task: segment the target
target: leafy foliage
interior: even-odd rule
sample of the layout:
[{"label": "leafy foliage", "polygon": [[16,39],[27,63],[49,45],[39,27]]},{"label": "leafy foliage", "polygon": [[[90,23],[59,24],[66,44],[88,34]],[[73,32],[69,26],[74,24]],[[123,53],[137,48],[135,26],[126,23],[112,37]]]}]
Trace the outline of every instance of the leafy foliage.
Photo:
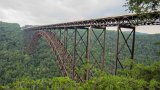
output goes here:
[{"label": "leafy foliage", "polygon": [[[67,77],[63,77],[55,78],[60,76],[59,70],[52,52],[43,38],[39,42],[39,46],[37,50],[34,54],[30,56],[25,53],[25,48],[23,37],[23,32],[18,24],[10,23],[2,23],[1,21],[0,26],[0,86],[0,90],[58,90],[56,89],[65,90],[89,90],[93,89],[100,90],[136,90],[134,89],[141,90],[150,89],[152,90],[160,88],[160,79],[159,75],[160,71],[160,63],[156,63],[149,66],[145,66],[150,64],[159,60],[160,58],[155,53],[160,49],[159,46],[154,46],[154,43],[159,41],[160,36],[159,34],[151,35],[145,34],[141,34],[137,33],[136,40],[136,59],[134,63],[133,60],[126,61],[124,64],[126,65],[124,70],[120,71],[119,76],[114,76],[103,72],[94,68],[92,70],[96,76],[87,81],[79,83],[72,80]],[[115,40],[115,31],[107,31],[108,36],[106,37],[107,43],[107,47],[108,45],[107,52],[108,56],[106,57],[108,61],[107,62],[108,67],[112,62],[112,57],[114,53],[115,49],[115,43],[111,42]],[[86,62],[81,68],[77,68],[77,70],[80,75],[84,75],[84,74],[92,65]],[[132,70],[130,70],[130,65],[132,65]],[[124,52],[123,54],[125,55],[128,53]],[[137,63],[145,63],[143,64],[135,64]],[[99,49],[96,48],[95,51]],[[123,50],[126,51],[126,49]]]},{"label": "leafy foliage", "polygon": [[156,11],[160,10],[160,1],[158,0],[125,0],[127,1],[125,5],[123,6],[128,7],[128,10],[133,12],[140,13]]},{"label": "leafy foliage", "polygon": [[147,82],[143,80],[136,80],[132,78],[128,78],[115,76],[110,75],[106,75],[102,77],[94,78],[86,82],[83,86],[85,90],[94,90],[92,89],[101,90],[139,90],[137,89],[141,90],[145,89],[147,85]]},{"label": "leafy foliage", "polygon": [[[125,66],[131,66],[132,64],[132,69],[128,68],[125,69],[121,71],[120,70],[121,74],[119,75],[126,76],[132,78],[138,79],[142,79],[149,82],[153,79],[159,82],[160,82],[160,74],[159,76],[160,70],[160,62],[155,62],[157,63],[147,66],[146,66],[142,64],[133,64],[132,62],[130,63],[129,63]],[[130,62],[129,60],[128,62]]]},{"label": "leafy foliage", "polygon": [[84,82],[78,83],[66,77],[53,78],[47,79],[48,78],[35,80],[27,79],[23,79],[23,80],[8,84],[4,86],[0,86],[1,90],[76,90],[96,90],[144,90],[148,89],[153,90],[160,89],[159,84],[160,86],[160,83],[154,79],[149,82],[146,81],[142,79],[137,79],[126,77],[120,76],[106,75],[102,75],[104,76],[96,77],[95,77],[89,80]]},{"label": "leafy foliage", "polygon": [[32,79],[25,79],[21,81],[18,81],[14,83],[9,84],[2,88],[5,88],[3,89],[16,90],[73,90],[77,87],[77,89],[81,88],[79,86],[78,88],[79,84],[72,80],[66,77],[59,77],[61,78],[46,79],[30,80]]},{"label": "leafy foliage", "polygon": [[[39,48],[44,48],[43,50],[39,49],[37,51],[34,56],[30,56],[25,53],[26,48],[23,47],[25,47],[24,42],[24,38],[23,36],[24,34],[19,25],[14,23],[7,23],[1,22],[0,25],[0,65],[0,84],[4,84],[13,82],[24,77],[29,77],[35,79],[48,77],[59,76],[59,70],[58,70],[54,60],[55,60],[51,51],[47,45],[43,40],[43,39],[39,41],[43,43],[41,43]],[[48,53],[43,53],[46,52]]]}]

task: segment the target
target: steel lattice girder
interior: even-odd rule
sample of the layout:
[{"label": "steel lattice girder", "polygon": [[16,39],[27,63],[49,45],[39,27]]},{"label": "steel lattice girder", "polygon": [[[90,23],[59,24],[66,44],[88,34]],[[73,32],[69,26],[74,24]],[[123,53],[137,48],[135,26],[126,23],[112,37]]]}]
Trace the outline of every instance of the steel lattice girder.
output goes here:
[{"label": "steel lattice girder", "polygon": [[110,17],[95,19],[81,21],[77,21],[71,22],[63,23],[48,25],[41,26],[30,28],[25,28],[27,29],[32,30],[36,30],[53,29],[62,29],[67,28],[74,29],[75,27],[83,29],[87,27],[90,27],[91,26],[95,28],[103,28],[111,26],[116,26],[120,24],[129,25],[137,26],[146,25],[160,25],[160,12],[151,12],[153,13],[137,14],[126,15],[120,16]]},{"label": "steel lattice girder", "polygon": [[[52,43],[51,45],[51,41],[55,42],[56,44],[57,42],[56,47],[52,48],[54,53],[56,54],[58,61],[58,63],[60,67],[63,74],[71,77],[74,79],[79,80],[88,79],[95,74],[91,72],[91,69],[98,66],[100,70],[104,70],[105,69],[106,53],[106,42],[106,29],[104,29],[108,26],[118,26],[117,35],[117,45],[116,56],[115,73],[117,73],[118,66],[117,68],[118,61],[120,65],[123,69],[123,66],[120,61],[119,59],[119,55],[125,44],[127,46],[131,56],[130,58],[133,59],[134,53],[135,33],[135,26],[140,25],[160,25],[160,13],[158,12],[153,12],[155,13],[150,13],[148,14],[152,17],[149,19],[141,19],[139,18],[146,16],[142,14],[138,15],[139,14],[129,15],[128,15],[113,17],[104,18],[81,21],[73,22],[58,24],[42,26],[32,28],[28,28],[24,30],[26,31],[30,31],[39,30],[35,32],[35,37],[33,37],[29,46],[29,51],[33,51],[34,48],[35,50],[37,40],[40,38],[39,35],[47,37],[53,37],[49,39],[47,40],[50,46],[53,47],[52,45],[55,45]],[[84,60],[85,57],[89,64],[90,62],[92,65],[92,67],[88,69],[85,76],[79,76],[76,71],[76,67],[81,63],[80,68],[84,63],[85,65],[83,58]],[[102,57],[98,61],[93,54],[92,48],[94,48],[91,42],[90,41],[94,36],[96,40],[96,42],[102,50],[101,51]],[[129,28],[133,29],[127,38],[125,38],[121,29],[122,28]],[[119,46],[119,32],[123,36],[124,42],[120,48]],[[133,38],[132,47],[130,48],[127,41],[131,36],[133,34]],[[95,28],[103,30],[100,34],[101,35],[96,35],[95,31],[93,29]],[[73,44],[72,46],[73,46],[71,51],[68,50],[68,44],[70,40],[70,43],[72,40]],[[62,49],[62,59],[60,58],[57,47],[61,47],[60,52]],[[69,65],[65,64],[64,66],[64,53],[66,57],[65,59],[67,59],[65,63],[69,63]],[[68,35],[68,31],[72,31],[72,34]],[[80,31],[85,31],[81,34]],[[92,59],[95,61],[90,61],[90,59]],[[49,33],[45,33],[49,31],[51,32]],[[49,34],[51,33],[55,34],[53,35]],[[99,38],[103,36],[103,39]],[[78,51],[82,49],[82,52]],[[67,66],[70,70],[68,71]],[[84,30],[79,30],[79,29],[83,29]],[[84,48],[80,48],[78,47],[83,47]],[[92,35],[89,34],[93,33],[92,34]]]}]

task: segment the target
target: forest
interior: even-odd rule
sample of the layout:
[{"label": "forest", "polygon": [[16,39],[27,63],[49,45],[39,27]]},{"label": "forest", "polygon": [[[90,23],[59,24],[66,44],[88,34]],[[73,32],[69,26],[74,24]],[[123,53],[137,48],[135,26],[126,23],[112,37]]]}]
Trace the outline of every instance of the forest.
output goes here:
[{"label": "forest", "polygon": [[[89,80],[82,82],[77,82],[73,80],[68,77],[62,77],[60,74],[59,69],[54,56],[50,48],[46,42],[43,38],[39,41],[39,45],[37,51],[32,55],[27,55],[26,48],[24,36],[25,33],[20,25],[16,23],[12,23],[0,22],[0,90],[76,90],[132,90],[160,90],[160,54],[159,55],[160,49],[160,44],[159,46],[160,38],[160,34],[148,34],[136,32],[136,36],[135,55],[135,60],[125,59],[123,62],[125,66],[125,69],[119,71],[118,75],[113,75],[107,72],[97,71],[97,74]],[[111,42],[115,40],[116,31],[112,31],[108,30],[106,39],[107,41],[107,55],[107,64],[111,64],[114,60],[110,59],[115,51],[115,48],[112,48],[117,44],[115,43]],[[131,64],[133,67],[130,71],[129,67]]]}]

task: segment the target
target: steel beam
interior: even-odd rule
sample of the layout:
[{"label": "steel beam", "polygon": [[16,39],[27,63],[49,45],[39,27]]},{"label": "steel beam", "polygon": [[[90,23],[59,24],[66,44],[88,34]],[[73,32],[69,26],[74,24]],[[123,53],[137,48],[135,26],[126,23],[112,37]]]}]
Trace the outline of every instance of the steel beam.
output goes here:
[{"label": "steel beam", "polygon": [[75,79],[75,70],[76,58],[76,50],[77,44],[76,46],[77,38],[77,28],[75,28],[74,35],[74,48],[73,53],[72,66],[73,69],[72,78]]},{"label": "steel beam", "polygon": [[[135,27],[134,26],[124,25],[125,24],[121,25],[122,24],[118,25],[117,31],[117,35],[116,50],[116,54],[115,59],[116,57],[115,66],[115,76],[117,74],[117,70],[119,67],[118,66],[118,62],[123,70],[124,67],[125,66],[123,66],[119,57],[119,55],[121,52],[121,51],[124,47],[124,45],[127,45],[127,47],[130,53],[129,52],[130,56],[130,59],[134,59],[134,53],[135,39]],[[121,29],[122,28],[127,28],[131,29],[131,33],[129,34],[127,38],[126,39]],[[124,42],[121,46],[120,50],[119,48],[120,44],[119,40],[120,40],[119,36],[120,38],[120,33],[122,35]],[[131,36],[131,34],[133,39],[132,40],[132,47],[129,46],[128,41],[128,40]]]},{"label": "steel beam", "polygon": [[[91,45],[90,32],[92,31],[92,27],[90,26],[87,30],[87,39],[86,37],[87,41],[86,44],[87,42],[86,51],[86,61],[87,59],[86,63],[89,64],[90,62],[90,51]],[[89,67],[86,71],[86,73],[85,80],[89,80],[90,71]]]},{"label": "steel beam", "polygon": [[102,59],[102,69],[100,70],[104,71],[106,63],[105,64],[106,58],[106,29],[107,28],[103,29],[103,34],[104,32],[103,36],[104,34],[103,39],[103,46]]},{"label": "steel beam", "polygon": [[[115,62],[115,74],[117,74],[117,69],[118,69],[120,65],[122,69],[124,67],[123,66],[120,59],[120,54],[121,54],[124,47],[126,44],[128,51],[129,49],[129,54],[131,59],[134,59],[135,31],[135,26],[142,25],[160,25],[160,12],[153,12],[155,13],[150,13],[152,19],[148,19],[144,18],[144,20],[139,19],[139,15],[136,14],[132,15],[128,15],[113,17],[94,19],[81,21],[62,23],[58,24],[48,25],[24,29],[29,31],[30,30],[35,32],[34,30],[38,30],[37,32],[42,36],[46,36],[47,40],[47,41],[56,55],[57,59],[57,63],[59,64],[61,71],[65,76],[68,75],[74,79],[78,79],[77,78],[82,80],[83,76],[78,76],[76,70],[75,71],[76,66],[80,63],[79,67],[83,65],[80,64],[85,64],[84,61],[84,57],[86,60],[87,65],[88,63],[92,65],[92,67],[87,69],[85,75],[84,79],[87,80],[94,74],[90,71],[94,66],[99,68],[104,71],[105,70],[106,60],[106,30],[105,28],[109,26],[117,26],[118,24],[117,33],[116,49]],[[92,37],[96,39],[95,41],[97,46],[101,46],[99,47],[103,49],[97,53],[101,53],[100,59],[97,59],[94,55],[95,51],[93,54],[93,45],[91,49],[91,45],[95,43],[90,41]],[[32,51],[34,50],[37,44],[37,41],[40,37],[38,35],[34,37],[33,36],[32,41],[29,49]],[[127,28],[132,29],[131,33],[126,38],[121,28]],[[94,28],[99,29],[103,29],[103,31],[98,36],[96,33],[93,29]],[[68,46],[69,48],[69,40],[73,41],[73,46],[72,51],[69,51]],[[122,40],[123,38],[124,42],[121,46],[120,44],[120,35],[122,35]],[[132,46],[128,46],[130,45],[128,41],[131,36],[132,38]],[[86,30],[83,34],[77,29],[81,29]],[[71,36],[69,31],[69,33],[68,34],[69,29],[74,31]],[[82,52],[78,52],[79,47],[79,45],[82,50]],[[53,31],[55,34],[53,35],[48,31]],[[58,35],[54,32],[58,31]],[[82,43],[84,47],[81,48]],[[142,18],[145,15],[141,15]],[[93,33],[93,35],[90,34]],[[80,61],[77,60],[80,59]],[[147,22],[145,21],[148,20]]]},{"label": "steel beam", "polygon": [[[132,25],[136,26],[149,25],[160,25],[160,11],[156,12],[153,12],[149,13],[145,14],[147,13],[137,14],[127,15],[117,16],[102,18],[88,20],[80,21],[71,22],[56,24],[48,25],[40,26],[31,28],[27,28],[25,29],[35,30],[52,29],[63,29],[65,28],[70,29],[74,29],[74,27],[80,28],[82,29],[86,29],[84,28],[89,27],[91,26],[97,28],[103,28],[111,26],[116,26],[123,23],[125,25]],[[146,17],[146,16],[150,16],[151,17]]]},{"label": "steel beam", "polygon": [[67,37],[68,33],[68,29],[66,28],[64,28],[64,45],[67,51],[67,47],[68,37],[67,39],[68,35]]}]

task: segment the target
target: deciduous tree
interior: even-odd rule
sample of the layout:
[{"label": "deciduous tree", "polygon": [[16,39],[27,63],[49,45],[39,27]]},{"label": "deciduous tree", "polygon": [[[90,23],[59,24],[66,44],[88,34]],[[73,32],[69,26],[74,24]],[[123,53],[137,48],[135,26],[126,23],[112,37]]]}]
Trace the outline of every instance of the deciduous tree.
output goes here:
[{"label": "deciduous tree", "polygon": [[160,9],[160,0],[126,0],[126,2],[124,6],[128,8],[127,10],[131,11],[129,12],[142,13],[151,12],[155,11],[159,11]]}]

